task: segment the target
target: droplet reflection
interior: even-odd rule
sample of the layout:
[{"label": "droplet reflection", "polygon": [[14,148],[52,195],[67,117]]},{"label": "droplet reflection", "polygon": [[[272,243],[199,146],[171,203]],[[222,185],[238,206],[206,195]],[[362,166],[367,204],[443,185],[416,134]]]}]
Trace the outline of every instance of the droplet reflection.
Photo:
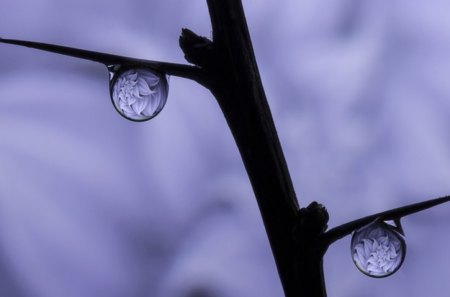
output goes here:
[{"label": "droplet reflection", "polygon": [[156,73],[147,69],[139,68],[134,68],[112,75],[110,91],[112,101],[116,109],[121,115],[130,120],[137,121],[146,121],[156,116],[163,108],[167,100],[168,92],[168,85],[165,76]]},{"label": "droplet reflection", "polygon": [[365,274],[372,277],[385,277],[393,274],[399,269],[403,262],[406,250],[405,238],[392,226],[384,222],[376,222],[356,230],[353,234],[351,244],[351,251],[353,260],[358,269]]}]

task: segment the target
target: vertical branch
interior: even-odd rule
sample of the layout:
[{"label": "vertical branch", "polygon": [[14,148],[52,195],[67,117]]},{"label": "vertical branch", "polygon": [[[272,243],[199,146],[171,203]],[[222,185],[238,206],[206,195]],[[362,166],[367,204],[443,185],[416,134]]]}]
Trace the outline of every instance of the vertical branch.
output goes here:
[{"label": "vertical branch", "polygon": [[[323,284],[322,261],[324,250],[319,244],[317,236],[306,239],[300,244],[294,241],[295,231],[299,224],[299,207],[283,153],[261,81],[241,1],[237,0],[207,0],[213,31],[213,42],[184,28],[180,40],[180,45],[184,52],[187,60],[201,68],[209,79],[205,86],[210,89],[220,105],[240,152],[257,200],[281,280],[286,296],[291,297],[307,296],[316,297],[326,296]],[[315,222],[309,221],[297,229],[305,231]],[[318,212],[323,213],[321,208]]]},{"label": "vertical branch", "polygon": [[[281,204],[285,215],[294,216],[298,210],[298,204],[278,137],[259,74],[241,2],[240,0],[223,1],[217,0],[209,0],[208,4],[212,21],[214,38],[212,51],[213,63],[204,68],[214,77],[217,84],[210,88],[216,97],[222,109],[235,138],[242,155],[251,179],[260,182],[264,181],[264,184],[258,184],[258,188],[262,186],[273,187],[277,188],[276,197],[270,198],[276,201],[277,205]],[[208,66],[214,66],[211,70]]]}]

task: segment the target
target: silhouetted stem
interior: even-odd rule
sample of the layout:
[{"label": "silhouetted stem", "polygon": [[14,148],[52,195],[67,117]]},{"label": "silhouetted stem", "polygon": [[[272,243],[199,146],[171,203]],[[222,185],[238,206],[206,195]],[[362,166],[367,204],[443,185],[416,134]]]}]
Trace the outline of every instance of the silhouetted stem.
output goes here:
[{"label": "silhouetted stem", "polygon": [[86,50],[63,46],[23,40],[6,39],[0,38],[0,43],[10,44],[22,46],[59,54],[83,59],[101,63],[107,66],[114,65],[118,65],[142,67],[148,68],[168,75],[173,75],[194,80],[202,84],[204,80],[203,72],[198,67],[187,65],[172,63],[139,59],[104,53]]},{"label": "silhouetted stem", "polygon": [[355,220],[334,228],[327,231],[324,235],[324,239],[327,245],[329,245],[345,236],[350,234],[355,230],[360,228],[376,220],[388,221],[391,220],[398,220],[403,217],[438,205],[450,201],[450,196],[446,196],[439,198],[425,201],[393,209],[368,216]]},{"label": "silhouetted stem", "polygon": [[238,147],[255,194],[264,223],[286,297],[308,296],[320,297],[325,295],[306,294],[307,289],[301,290],[306,286],[311,287],[310,283],[321,284],[321,269],[317,269],[317,281],[310,282],[313,276],[309,276],[303,281],[299,281],[299,270],[307,271],[308,267],[298,267],[298,250],[294,240],[294,230],[298,223],[298,204],[270,110],[261,81],[241,1],[237,0],[207,0],[212,25],[213,41],[197,35],[188,29],[183,29],[180,41],[180,45],[188,61],[202,68],[207,75],[208,80],[205,86],[209,88],[219,104]]}]

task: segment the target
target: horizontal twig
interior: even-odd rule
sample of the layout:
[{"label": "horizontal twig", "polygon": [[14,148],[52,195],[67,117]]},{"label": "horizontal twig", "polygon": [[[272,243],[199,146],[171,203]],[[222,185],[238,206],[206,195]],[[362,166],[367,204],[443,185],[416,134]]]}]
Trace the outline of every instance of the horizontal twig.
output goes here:
[{"label": "horizontal twig", "polygon": [[133,58],[110,54],[86,50],[63,46],[44,43],[29,41],[9,39],[0,38],[0,43],[10,44],[32,48],[45,51],[92,61],[101,63],[107,66],[116,65],[124,65],[132,67],[142,67],[151,69],[166,74],[191,79],[203,84],[204,80],[204,75],[202,69],[196,66],[164,62],[140,59]]},{"label": "horizontal twig", "polygon": [[325,242],[328,246],[334,242],[342,238],[351,233],[355,230],[360,228],[376,220],[388,221],[393,220],[398,220],[403,217],[438,205],[450,201],[450,196],[446,196],[439,198],[425,201],[393,209],[368,216],[352,221],[329,230],[324,234],[324,238]]}]

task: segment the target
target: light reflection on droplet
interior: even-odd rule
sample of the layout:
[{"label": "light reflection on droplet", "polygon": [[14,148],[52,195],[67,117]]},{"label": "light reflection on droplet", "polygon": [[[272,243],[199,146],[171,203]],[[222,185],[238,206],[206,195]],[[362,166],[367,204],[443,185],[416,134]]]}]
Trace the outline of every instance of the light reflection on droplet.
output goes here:
[{"label": "light reflection on droplet", "polygon": [[404,236],[397,231],[395,227],[383,222],[376,222],[370,224],[355,231],[352,236],[351,247],[352,259],[359,270],[365,274],[372,277],[385,277],[393,274],[399,269],[403,262],[406,251],[406,246]]},{"label": "light reflection on droplet", "polygon": [[165,76],[143,68],[133,68],[127,70],[115,73],[111,73],[110,89],[112,101],[116,109],[121,115],[130,120],[137,121],[146,121],[156,116],[163,108],[167,100],[168,92],[168,84]]}]

